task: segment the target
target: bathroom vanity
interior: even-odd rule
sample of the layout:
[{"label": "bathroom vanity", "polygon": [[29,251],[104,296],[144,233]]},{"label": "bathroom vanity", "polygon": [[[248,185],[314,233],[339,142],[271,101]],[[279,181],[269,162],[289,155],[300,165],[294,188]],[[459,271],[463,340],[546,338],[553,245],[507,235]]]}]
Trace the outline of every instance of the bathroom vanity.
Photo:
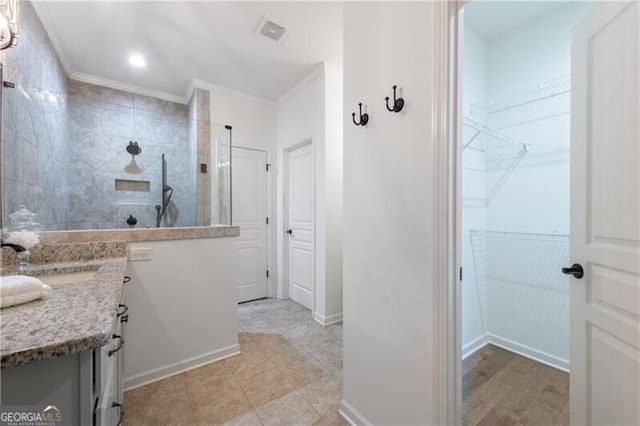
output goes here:
[{"label": "bathroom vanity", "polygon": [[23,273],[38,277],[52,288],[47,298],[0,310],[1,356],[1,406],[20,406],[31,411],[42,412],[47,409],[61,419],[56,425],[119,425],[123,416],[123,361],[124,327],[128,320],[127,308],[124,304],[124,273],[126,265],[126,257],[119,257],[87,261],[50,263],[31,267]]}]

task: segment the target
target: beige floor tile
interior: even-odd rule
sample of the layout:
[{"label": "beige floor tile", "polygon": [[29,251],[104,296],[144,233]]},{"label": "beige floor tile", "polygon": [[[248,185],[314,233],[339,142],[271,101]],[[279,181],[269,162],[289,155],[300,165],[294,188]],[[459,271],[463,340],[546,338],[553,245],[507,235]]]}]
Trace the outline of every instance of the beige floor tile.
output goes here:
[{"label": "beige floor tile", "polygon": [[300,350],[294,345],[290,348],[285,350],[279,348],[277,349],[272,348],[270,349],[265,349],[265,354],[267,357],[274,365],[279,366],[286,364],[290,364],[296,362],[304,362],[311,358],[310,356]]},{"label": "beige floor tile", "polygon": [[[213,363],[126,393],[125,397],[126,425],[137,426],[156,425],[205,426],[217,424],[246,425],[278,424],[283,425],[346,425],[336,412],[341,397],[342,365],[341,341],[342,325],[323,328],[313,321],[308,310],[290,301],[266,300],[239,306],[240,325],[239,342],[242,354],[222,361]],[[306,351],[298,343],[302,337],[309,343],[310,334],[314,334],[313,347]],[[304,386],[296,391],[297,386]]]},{"label": "beige floor tile", "polygon": [[254,343],[255,333],[243,332],[242,331],[238,333],[238,341],[241,346],[244,344],[249,343]]},{"label": "beige floor tile", "polygon": [[326,417],[336,413],[339,407],[342,396],[342,377],[341,373],[323,377],[320,380],[301,387],[298,391],[306,401],[310,403],[321,417]]},{"label": "beige floor tile", "polygon": [[236,381],[227,382],[222,386],[214,381],[199,382],[191,381],[187,381],[187,387],[192,409],[198,424],[219,424],[252,411],[253,409],[244,393]]},{"label": "beige floor tile", "polygon": [[218,361],[203,366],[186,372],[181,375],[184,378],[185,382],[192,382],[192,384],[199,384],[211,381],[215,382],[219,386],[224,386],[225,383],[235,380],[234,376],[229,368],[222,362]]},{"label": "beige floor tile", "polygon": [[243,415],[234,418],[224,423],[225,426],[261,426],[262,423],[257,414],[253,409],[251,411]]},{"label": "beige floor tile", "polygon": [[132,394],[129,392],[125,392],[124,395],[124,406],[125,414],[123,420],[123,426],[132,426],[131,419],[131,411],[132,407],[130,395]]},{"label": "beige floor tile", "polygon": [[263,352],[263,348],[254,341],[249,341],[251,342],[240,344],[240,350],[242,354],[246,354],[258,352]]},{"label": "beige floor tile", "polygon": [[312,425],[321,418],[315,409],[296,391],[272,401],[256,409],[258,415],[264,425]]},{"label": "beige floor tile", "polygon": [[294,386],[280,370],[274,369],[256,375],[248,379],[239,381],[240,385],[254,408],[257,408],[294,390]]},{"label": "beige floor tile", "polygon": [[279,366],[279,370],[282,371],[296,388],[304,386],[310,383],[318,381],[324,377],[325,372],[315,360],[308,360],[306,361],[297,361]]},{"label": "beige floor tile", "polygon": [[148,425],[173,424],[180,424],[184,425],[195,424],[195,421],[187,393],[187,389],[183,379],[178,376],[174,376],[130,391],[131,413],[130,423],[137,426]]},{"label": "beige floor tile", "polygon": [[260,374],[270,370],[275,369],[275,365],[270,361],[263,350],[252,351],[229,358],[223,361],[238,381],[239,380],[247,380]]},{"label": "beige floor tile", "polygon": [[254,336],[254,340],[257,344],[266,349],[282,347],[285,348],[291,346],[291,344],[282,334],[270,333],[259,333]]}]

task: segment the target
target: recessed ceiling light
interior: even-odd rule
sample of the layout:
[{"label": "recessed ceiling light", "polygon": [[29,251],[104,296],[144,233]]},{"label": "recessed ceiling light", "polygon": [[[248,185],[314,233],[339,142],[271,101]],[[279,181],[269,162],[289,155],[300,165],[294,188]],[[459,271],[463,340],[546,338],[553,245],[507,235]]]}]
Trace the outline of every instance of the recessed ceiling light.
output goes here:
[{"label": "recessed ceiling light", "polygon": [[129,56],[128,60],[131,65],[141,68],[146,66],[146,62],[144,58],[139,54],[133,54]]}]

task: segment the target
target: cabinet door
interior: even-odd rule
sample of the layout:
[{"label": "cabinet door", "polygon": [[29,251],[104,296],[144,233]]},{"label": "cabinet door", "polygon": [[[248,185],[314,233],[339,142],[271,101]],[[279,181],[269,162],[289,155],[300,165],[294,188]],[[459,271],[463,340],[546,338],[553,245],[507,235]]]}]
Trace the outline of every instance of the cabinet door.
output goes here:
[{"label": "cabinet door", "polygon": [[122,322],[118,318],[113,339],[107,344],[102,347],[99,352],[99,361],[97,364],[96,375],[101,381],[95,381],[102,386],[95,388],[99,398],[96,410],[96,424],[99,426],[114,426],[119,424],[121,420],[121,414],[124,408],[122,405],[122,392],[123,388],[122,383],[122,364],[123,354],[122,350],[124,343],[122,326]]}]

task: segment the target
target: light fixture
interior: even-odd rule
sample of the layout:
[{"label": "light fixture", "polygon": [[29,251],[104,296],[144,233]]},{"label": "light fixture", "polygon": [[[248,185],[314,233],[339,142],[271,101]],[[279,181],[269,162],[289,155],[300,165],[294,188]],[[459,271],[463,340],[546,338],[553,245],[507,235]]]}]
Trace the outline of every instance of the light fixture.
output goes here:
[{"label": "light fixture", "polygon": [[128,60],[130,64],[136,67],[141,68],[146,66],[146,62],[143,56],[139,54],[133,54],[129,56]]},{"label": "light fixture", "polygon": [[19,0],[0,0],[0,50],[16,46],[18,42],[19,32],[18,18],[19,10]]}]

